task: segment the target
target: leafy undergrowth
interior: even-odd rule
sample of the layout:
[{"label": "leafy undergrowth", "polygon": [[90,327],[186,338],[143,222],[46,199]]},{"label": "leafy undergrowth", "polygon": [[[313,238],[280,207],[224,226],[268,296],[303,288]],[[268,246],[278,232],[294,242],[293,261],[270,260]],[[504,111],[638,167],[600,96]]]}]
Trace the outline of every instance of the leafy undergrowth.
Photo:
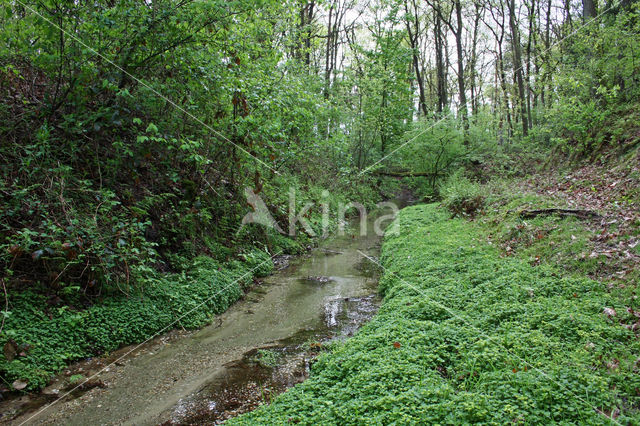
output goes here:
[{"label": "leafy undergrowth", "polygon": [[166,331],[178,327],[193,329],[208,323],[213,315],[221,313],[242,296],[244,291],[253,281],[254,277],[268,275],[274,266],[267,252],[255,250],[242,255],[243,260],[233,260],[223,264],[211,258],[203,257],[195,258],[188,269],[182,274],[167,274],[153,273],[149,276],[137,279],[148,282],[142,290],[125,297],[119,293],[107,297],[86,309],[75,309],[70,305],[56,306],[37,288],[22,289],[9,295],[13,309],[6,319],[0,343],[4,348],[4,357],[0,357],[0,373],[5,384],[17,389],[34,390],[46,385],[51,376],[73,361],[115,350],[123,345],[141,342],[161,331]]},{"label": "leafy undergrowth", "polygon": [[527,260],[516,256],[502,256],[499,246],[486,242],[486,226],[461,219],[450,219],[449,213],[433,204],[404,208],[397,220],[400,226],[399,236],[386,236],[381,261],[386,269],[381,281],[384,303],[377,316],[354,337],[318,359],[312,368],[311,378],[279,397],[270,405],[236,419],[230,423],[318,423],[359,424],[365,419],[374,424],[407,423],[439,423],[460,424],[474,422],[501,423],[610,423],[612,418],[621,423],[640,423],[638,410],[640,382],[636,362],[640,348],[635,333],[626,324],[636,323],[636,305],[629,310],[600,283],[584,277],[563,275],[563,271],[546,264],[532,266]]}]

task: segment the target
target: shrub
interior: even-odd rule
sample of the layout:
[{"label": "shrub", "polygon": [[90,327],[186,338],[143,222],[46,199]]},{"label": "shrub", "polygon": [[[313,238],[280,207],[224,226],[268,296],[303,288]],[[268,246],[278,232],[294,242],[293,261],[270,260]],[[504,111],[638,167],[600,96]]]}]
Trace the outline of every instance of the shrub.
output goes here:
[{"label": "shrub", "polygon": [[460,172],[456,172],[445,181],[440,187],[440,194],[443,200],[442,204],[451,212],[453,217],[468,217],[472,218],[484,208],[485,202],[485,197],[479,184],[472,182],[464,176]]}]

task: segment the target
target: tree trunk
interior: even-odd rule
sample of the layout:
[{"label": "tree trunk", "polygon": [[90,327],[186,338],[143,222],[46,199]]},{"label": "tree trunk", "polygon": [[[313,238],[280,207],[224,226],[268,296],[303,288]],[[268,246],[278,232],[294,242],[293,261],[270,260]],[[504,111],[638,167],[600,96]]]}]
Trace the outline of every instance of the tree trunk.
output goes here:
[{"label": "tree trunk", "polygon": [[498,58],[498,64],[500,75],[500,82],[503,95],[504,108],[506,116],[508,128],[508,136],[510,139],[513,132],[513,127],[511,114],[509,100],[509,94],[506,82],[506,73],[504,67],[503,54],[502,52],[501,41],[499,45]]},{"label": "tree trunk", "polygon": [[462,7],[461,0],[454,0],[454,9],[456,16],[456,23],[455,27],[450,16],[447,21],[442,14],[439,1],[434,4],[427,0],[427,2],[436,12],[441,21],[445,23],[454,35],[455,39],[457,59],[459,100],[458,113],[463,122],[464,132],[464,143],[468,143],[468,115],[465,86],[463,40],[463,31],[464,27],[462,15]]},{"label": "tree trunk", "polygon": [[442,113],[445,109],[448,102],[447,97],[446,74],[446,68],[443,51],[444,38],[442,32],[442,23],[439,15],[434,9],[434,20],[435,22],[434,29],[436,65],[437,83],[437,95],[438,99],[437,112]]},{"label": "tree trunk", "polygon": [[515,14],[515,0],[509,0],[507,3],[509,7],[509,21],[512,35],[512,39],[514,54],[514,69],[519,95],[519,106],[523,131],[523,136],[528,136],[528,120],[526,104],[526,98],[522,68],[522,56],[519,32]]},{"label": "tree trunk", "polygon": [[475,117],[478,111],[478,106],[476,81],[477,47],[479,31],[479,25],[482,18],[483,9],[481,3],[474,2],[475,10],[474,24],[472,37],[471,58],[468,68],[469,70],[471,101],[472,113]]},{"label": "tree trunk", "polygon": [[419,94],[419,109],[425,117],[428,115],[428,109],[426,104],[426,100],[424,88],[424,84],[420,68],[418,39],[419,31],[419,23],[416,4],[414,0],[413,4],[414,8],[414,13],[411,20],[415,22],[415,35],[412,29],[409,20],[409,11],[406,1],[405,3],[406,23],[408,35],[413,54],[413,65],[415,70]]},{"label": "tree trunk", "polygon": [[551,29],[551,18],[552,0],[548,0],[547,8],[546,13],[545,32],[544,41],[545,47],[543,59],[543,63],[545,63],[545,70],[542,76],[542,80],[541,89],[542,89],[541,98],[542,106],[544,107],[548,104],[550,104],[551,97],[551,93],[552,89],[549,87],[547,98],[545,102],[545,92],[547,83],[548,81],[550,86],[549,70],[550,64],[550,53],[551,37],[550,33]]},{"label": "tree trunk", "polygon": [[302,17],[302,29],[304,36],[303,47],[304,45],[304,63],[308,70],[311,60],[311,47],[312,29],[312,25],[314,17],[314,12],[315,2],[316,1],[312,0],[304,6],[301,13]]},{"label": "tree trunk", "polygon": [[583,20],[586,21],[596,18],[597,14],[597,0],[583,0]]},{"label": "tree trunk", "polygon": [[526,50],[526,74],[525,78],[526,86],[526,103],[528,124],[530,130],[532,125],[531,100],[531,95],[532,91],[531,84],[531,67],[532,45],[535,35],[534,27],[535,9],[535,0],[531,0],[530,8],[527,2],[528,18],[529,32],[528,34]]},{"label": "tree trunk", "polygon": [[457,27],[454,33],[456,44],[457,58],[458,78],[459,100],[460,104],[458,110],[462,120],[465,135],[464,136],[464,143],[468,145],[468,130],[469,126],[468,121],[468,114],[465,81],[463,56],[463,32],[462,9],[461,0],[455,0],[454,4],[456,13]]},{"label": "tree trunk", "polygon": [[329,99],[329,93],[331,81],[332,52],[333,44],[333,26],[335,25],[333,21],[333,16],[334,8],[332,3],[329,9],[329,13],[327,27],[327,36],[325,58],[325,82],[324,95],[325,99]]}]

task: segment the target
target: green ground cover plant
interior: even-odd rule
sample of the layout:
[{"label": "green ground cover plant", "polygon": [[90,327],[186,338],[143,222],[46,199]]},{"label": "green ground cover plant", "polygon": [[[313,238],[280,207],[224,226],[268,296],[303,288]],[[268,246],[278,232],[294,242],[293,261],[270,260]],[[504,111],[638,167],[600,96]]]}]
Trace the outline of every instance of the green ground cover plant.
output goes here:
[{"label": "green ground cover plant", "polygon": [[351,339],[320,356],[313,366],[310,379],[280,396],[270,405],[231,421],[231,424],[269,423],[274,424],[294,423],[385,424],[551,423],[607,424],[613,419],[624,424],[638,424],[640,417],[637,409],[639,381],[636,364],[639,347],[635,333],[626,324],[635,322],[635,307],[626,308],[603,284],[579,275],[568,275],[550,264],[534,265],[519,256],[502,256],[499,246],[487,242],[487,225],[449,217],[449,212],[435,204],[406,207],[398,217],[399,235],[385,237],[381,259],[385,271],[380,283],[384,301],[378,315]]},{"label": "green ground cover plant", "polygon": [[76,308],[72,305],[56,306],[38,289],[23,289],[10,294],[13,309],[6,319],[4,332],[0,343],[5,349],[5,357],[0,359],[0,369],[7,384],[26,383],[25,389],[34,390],[45,386],[52,375],[74,361],[112,351],[126,344],[138,343],[156,335],[160,331],[166,332],[175,328],[194,329],[209,323],[214,315],[222,313],[244,294],[244,290],[253,283],[254,278],[270,274],[274,266],[268,253],[256,249],[242,255],[243,260],[234,260],[224,263],[203,256],[195,258],[182,274],[162,274],[150,272],[135,278],[145,283],[143,290],[135,291],[126,298],[121,294],[114,294],[101,298],[99,302],[85,309]]}]

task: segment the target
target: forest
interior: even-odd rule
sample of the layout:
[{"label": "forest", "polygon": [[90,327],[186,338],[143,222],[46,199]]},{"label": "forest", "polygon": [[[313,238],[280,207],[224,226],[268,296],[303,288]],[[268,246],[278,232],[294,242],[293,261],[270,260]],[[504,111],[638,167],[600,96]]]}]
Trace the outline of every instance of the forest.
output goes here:
[{"label": "forest", "polygon": [[[264,424],[601,423],[634,424],[640,422],[640,304],[637,299],[640,250],[640,3],[632,0],[4,0],[0,6],[0,380],[0,422],[103,423],[122,423],[94,407],[91,422],[68,401],[77,398],[107,406],[112,393],[135,399],[114,380],[100,379],[104,367],[128,369],[131,350],[175,333],[196,333],[227,323],[264,284],[304,268],[317,255],[353,255],[374,272],[379,311],[348,339],[308,337],[298,345],[308,359],[304,381],[289,390],[262,387],[255,402],[194,418],[143,417],[129,421],[147,424]],[[349,229],[347,241],[339,239],[360,208],[375,217],[400,197],[404,206],[376,246]],[[277,370],[279,352],[268,345],[290,335],[263,340],[243,349],[257,348],[264,369]],[[325,270],[301,278],[322,283],[343,275]],[[239,358],[239,345],[226,353],[230,361]],[[86,362],[103,363],[90,375]]]}]

